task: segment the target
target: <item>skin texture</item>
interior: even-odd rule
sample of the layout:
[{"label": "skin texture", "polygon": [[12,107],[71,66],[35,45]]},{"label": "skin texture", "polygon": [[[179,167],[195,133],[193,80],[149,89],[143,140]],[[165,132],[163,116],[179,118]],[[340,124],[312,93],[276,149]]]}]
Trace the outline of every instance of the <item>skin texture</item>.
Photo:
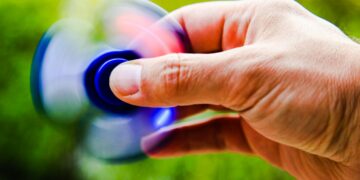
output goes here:
[{"label": "skin texture", "polygon": [[[205,153],[228,152],[244,153],[256,155],[285,170],[299,179],[360,179],[360,46],[349,38],[335,26],[312,14],[294,1],[268,0],[269,1],[245,0],[244,1],[203,3],[184,7],[168,15],[176,19],[186,31],[191,41],[192,53],[186,54],[173,54],[150,59],[142,59],[122,64],[114,70],[110,78],[110,86],[117,97],[128,103],[140,106],[159,107],[178,106],[179,119],[211,108],[235,111],[237,116],[214,117],[200,122],[194,122],[165,128],[143,139],[142,146],[151,157],[160,158]],[[132,73],[126,72],[128,77],[120,76],[128,67],[139,69]],[[160,141],[160,145],[155,147],[149,145],[156,141]]]}]

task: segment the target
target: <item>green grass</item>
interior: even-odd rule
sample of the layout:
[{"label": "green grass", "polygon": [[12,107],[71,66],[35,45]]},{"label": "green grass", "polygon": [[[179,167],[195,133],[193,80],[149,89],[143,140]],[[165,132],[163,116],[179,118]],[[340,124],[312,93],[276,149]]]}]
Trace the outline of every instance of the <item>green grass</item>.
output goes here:
[{"label": "green grass", "polygon": [[[162,160],[153,160],[149,159],[135,163],[119,165],[110,165],[83,154],[77,148],[76,127],[60,127],[56,126],[37,114],[32,104],[29,87],[29,79],[32,57],[38,41],[45,30],[61,16],[67,16],[78,13],[78,7],[87,10],[87,5],[101,0],[73,0],[71,2],[78,2],[76,6],[69,1],[53,0],[0,0],[0,153],[0,179],[132,179],[263,179],[292,179],[288,174],[272,166],[258,158],[235,154],[227,154],[192,156]],[[300,2],[312,11],[338,25],[350,36],[360,38],[360,4],[358,0],[320,0],[316,1],[302,0]],[[195,2],[191,0],[156,0],[157,3],[169,10],[173,10],[184,5]]]},{"label": "green grass", "polygon": [[285,179],[294,179],[286,174],[286,173],[267,164],[262,160],[258,158],[234,154],[226,154],[218,155],[210,154],[212,155],[190,156],[186,157],[157,160],[150,160],[150,159],[126,165],[113,165],[105,164],[89,157],[83,157],[81,169],[81,171],[86,179],[106,179],[110,180],[115,179],[157,179],[161,180],[180,179],[270,179],[278,180]]}]

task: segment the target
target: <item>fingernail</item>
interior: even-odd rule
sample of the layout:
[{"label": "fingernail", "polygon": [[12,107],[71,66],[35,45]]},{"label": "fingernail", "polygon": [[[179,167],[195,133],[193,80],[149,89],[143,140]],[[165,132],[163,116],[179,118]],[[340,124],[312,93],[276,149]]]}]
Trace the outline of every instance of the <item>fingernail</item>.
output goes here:
[{"label": "fingernail", "polygon": [[120,94],[121,96],[125,96],[134,94],[138,92],[139,91],[141,76],[141,69],[142,69],[140,65],[128,64],[123,64],[118,66],[112,71],[112,72],[110,76],[110,86],[114,94]]}]

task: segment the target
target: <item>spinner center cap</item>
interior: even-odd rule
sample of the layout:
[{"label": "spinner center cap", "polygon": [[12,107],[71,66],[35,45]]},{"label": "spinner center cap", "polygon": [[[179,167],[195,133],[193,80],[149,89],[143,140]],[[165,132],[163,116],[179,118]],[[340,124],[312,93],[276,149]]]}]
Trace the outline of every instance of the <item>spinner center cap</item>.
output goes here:
[{"label": "spinner center cap", "polygon": [[135,59],[139,59],[140,57],[136,52],[129,50],[125,50],[123,51],[112,51],[104,53],[96,58],[88,67],[85,73],[84,78],[85,88],[90,100],[98,107],[107,112],[118,114],[127,114],[134,111],[136,107],[128,104],[120,100],[115,96],[110,88],[109,81],[110,75],[113,69],[118,65],[127,61]]}]

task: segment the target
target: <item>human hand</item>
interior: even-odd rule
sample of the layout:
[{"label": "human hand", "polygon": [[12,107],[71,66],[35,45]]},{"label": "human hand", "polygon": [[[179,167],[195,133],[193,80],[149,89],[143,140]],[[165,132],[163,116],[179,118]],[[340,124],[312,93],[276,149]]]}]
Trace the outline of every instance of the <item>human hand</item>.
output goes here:
[{"label": "human hand", "polygon": [[[173,54],[155,58],[131,61],[118,66],[113,72],[110,78],[110,86],[117,97],[128,103],[140,106],[159,107],[178,106],[180,116],[187,116],[214,106],[238,112],[239,117],[217,117],[199,122],[165,128],[145,138],[142,145],[152,157],[162,157],[177,156],[196,153],[219,152],[225,151],[256,154],[300,179],[352,179],[360,177],[360,47],[336,27],[312,14],[294,1],[273,0],[273,1],[246,0],[234,2],[217,2],[198,4],[184,7],[168,15],[176,18],[186,31],[190,39],[193,53],[185,54]],[[149,149],[148,143],[162,139],[161,146]],[[165,133],[167,138],[162,138]]]}]

